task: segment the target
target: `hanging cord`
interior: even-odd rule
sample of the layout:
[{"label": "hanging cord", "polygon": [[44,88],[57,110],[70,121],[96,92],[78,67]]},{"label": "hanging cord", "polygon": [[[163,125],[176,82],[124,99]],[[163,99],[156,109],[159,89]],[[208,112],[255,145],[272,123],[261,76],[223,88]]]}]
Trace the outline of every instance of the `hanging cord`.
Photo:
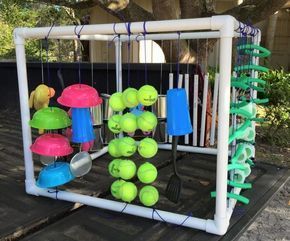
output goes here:
[{"label": "hanging cord", "polygon": [[94,64],[92,58],[91,61],[91,86],[94,87]]},{"label": "hanging cord", "polygon": [[46,191],[49,193],[55,193],[55,199],[58,200],[58,193],[59,191],[57,186],[55,189],[56,190],[51,191],[51,190]]},{"label": "hanging cord", "polygon": [[218,65],[219,55],[219,40],[217,40],[216,54],[215,67],[215,73],[218,73],[219,72],[219,68],[218,70],[219,67]]},{"label": "hanging cord", "polygon": [[41,81],[43,85],[44,83],[44,70],[43,65],[42,52],[43,48],[42,44],[42,40],[39,41],[40,45],[40,56],[41,70]]},{"label": "hanging cord", "polygon": [[172,73],[172,40],[170,40],[170,73]]},{"label": "hanging cord", "polygon": [[111,42],[107,41],[107,52],[106,67],[106,79],[107,81],[106,86],[107,90],[107,94],[109,94],[109,47],[110,43]]},{"label": "hanging cord", "polygon": [[130,65],[131,55],[130,57],[131,53],[131,43],[130,39],[131,33],[131,23],[129,22],[127,23],[125,23],[126,28],[128,35],[127,53],[128,54],[127,59],[128,65],[127,80],[127,84],[129,88],[130,86]]},{"label": "hanging cord", "polygon": [[[120,34],[116,32],[116,23],[114,23],[113,28],[114,34],[115,32],[115,36],[112,40],[113,43],[115,39],[118,38],[118,47],[122,46],[121,45],[120,36]],[[119,86],[118,82],[119,84],[119,78],[120,78],[119,74],[119,70],[120,66],[118,65],[120,64],[118,61],[117,67],[116,72],[117,70],[117,77],[116,75],[117,81],[116,90],[119,91],[119,87],[117,86]],[[120,52],[119,50],[117,54],[119,54],[115,57],[117,57],[117,59],[119,62],[120,56]]]},{"label": "hanging cord", "polygon": [[196,61],[195,74],[199,75],[198,74],[198,70],[199,60],[198,56],[199,58],[199,39],[195,40],[197,41],[196,44]]},{"label": "hanging cord", "polygon": [[191,56],[190,55],[190,40],[188,40],[187,47],[188,55],[186,69],[186,73],[189,74],[189,61]]},{"label": "hanging cord", "polygon": [[176,81],[178,87],[179,74],[180,70],[180,60],[179,62],[180,54],[180,32],[177,32],[178,36],[178,40],[177,53],[177,72]]},{"label": "hanging cord", "polygon": [[[156,209],[156,208],[153,207],[152,209],[152,213],[151,218],[153,220],[157,220],[154,218],[154,214],[156,214],[164,223],[168,223],[161,215]],[[192,213],[190,213],[192,212],[188,213],[186,218],[179,224],[172,224],[175,225],[177,227],[183,226],[183,225],[188,219],[192,217]],[[124,213],[124,212],[129,204],[130,203],[125,203],[124,207],[118,212],[123,213]]]},{"label": "hanging cord", "polygon": [[78,39],[79,45],[77,56],[78,60],[78,74],[79,84],[81,84],[81,42],[80,38],[82,29],[84,28],[85,24],[83,24],[80,28],[80,29],[78,32],[77,29],[79,25],[76,25],[74,29],[74,32]]},{"label": "hanging cord", "polygon": [[143,33],[142,33],[144,37],[144,46],[145,56],[144,54],[145,61],[144,65],[145,77],[145,84],[149,83],[148,82],[147,75],[147,55],[146,57],[147,53],[146,46],[147,45],[146,40],[146,33],[147,35],[146,26],[146,21],[144,21],[143,24]]},{"label": "hanging cord", "polygon": [[[162,94],[162,89],[163,75],[163,63],[161,60],[160,69],[160,87],[159,85],[160,94]],[[163,40],[161,40],[161,48],[163,51]]]},{"label": "hanging cord", "polygon": [[50,87],[50,81],[51,83],[50,76],[49,61],[49,43],[48,39],[50,34],[52,30],[55,25],[54,21],[50,28],[46,36],[45,35],[46,47],[46,57],[47,73],[47,81]]},{"label": "hanging cord", "polygon": [[205,61],[205,73],[208,74],[208,39],[206,39],[206,46]]}]

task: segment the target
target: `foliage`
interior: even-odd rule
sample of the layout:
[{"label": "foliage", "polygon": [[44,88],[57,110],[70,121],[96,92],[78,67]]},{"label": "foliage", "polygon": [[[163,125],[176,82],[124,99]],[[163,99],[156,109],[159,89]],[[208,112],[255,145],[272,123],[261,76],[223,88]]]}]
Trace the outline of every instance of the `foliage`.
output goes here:
[{"label": "foliage", "polygon": [[[0,59],[14,59],[15,55],[13,39],[13,29],[17,27],[26,27],[49,26],[54,22],[59,25],[65,25],[72,24],[77,21],[72,14],[70,15],[71,12],[64,7],[55,6],[31,2],[33,1],[7,0],[0,0],[0,25],[2,32],[0,36]],[[28,40],[26,43],[26,55],[28,60],[40,60],[40,42],[35,40]],[[67,53],[74,52],[74,43],[71,41],[62,41],[60,52],[63,61],[68,61],[72,60]],[[50,61],[55,61],[58,59],[59,51],[57,41],[49,41],[49,51],[48,55]],[[45,47],[42,53],[42,58],[46,58]]]},{"label": "foliage", "polygon": [[279,70],[271,70],[267,73],[264,74],[260,77],[267,82],[265,95],[260,95],[259,98],[269,98],[269,104],[264,108],[265,116],[269,122],[263,127],[267,128],[261,134],[265,140],[274,144],[281,145],[286,145],[290,143],[290,73],[286,73],[283,69]]}]

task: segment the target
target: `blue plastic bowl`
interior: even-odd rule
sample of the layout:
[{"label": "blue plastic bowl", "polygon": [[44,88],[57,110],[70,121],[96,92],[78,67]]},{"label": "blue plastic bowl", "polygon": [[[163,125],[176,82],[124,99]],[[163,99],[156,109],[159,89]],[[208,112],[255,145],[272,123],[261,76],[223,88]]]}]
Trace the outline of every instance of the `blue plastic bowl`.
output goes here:
[{"label": "blue plastic bowl", "polygon": [[49,188],[58,186],[69,182],[75,178],[70,169],[70,165],[68,163],[62,162],[56,162],[54,163],[49,165],[43,168],[39,174],[38,179],[36,182],[36,185],[41,188]]}]

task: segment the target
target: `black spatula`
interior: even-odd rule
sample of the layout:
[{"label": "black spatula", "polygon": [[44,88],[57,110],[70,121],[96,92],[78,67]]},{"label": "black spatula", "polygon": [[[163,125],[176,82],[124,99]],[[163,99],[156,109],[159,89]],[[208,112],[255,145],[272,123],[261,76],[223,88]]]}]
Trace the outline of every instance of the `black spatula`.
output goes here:
[{"label": "black spatula", "polygon": [[179,175],[177,171],[177,166],[176,162],[177,152],[178,136],[173,136],[172,143],[172,158],[173,168],[174,174],[171,176],[166,189],[166,197],[171,201],[175,203],[178,203],[182,186],[182,180]]}]

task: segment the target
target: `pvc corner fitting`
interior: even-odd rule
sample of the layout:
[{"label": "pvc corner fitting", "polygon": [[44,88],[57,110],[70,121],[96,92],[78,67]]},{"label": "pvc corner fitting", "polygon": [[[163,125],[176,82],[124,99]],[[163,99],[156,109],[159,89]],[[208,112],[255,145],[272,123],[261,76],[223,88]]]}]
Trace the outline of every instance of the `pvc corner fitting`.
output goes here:
[{"label": "pvc corner fitting", "polygon": [[25,187],[26,193],[32,195],[39,196],[38,188],[35,184],[35,179],[31,180],[25,180]]},{"label": "pvc corner fitting", "polygon": [[219,30],[221,35],[221,37],[234,37],[234,32],[235,24],[237,21],[235,18],[229,15],[222,15],[220,16],[212,16],[211,19],[211,30]]},{"label": "pvc corner fitting", "polygon": [[15,28],[13,32],[14,40],[14,44],[17,45],[23,45],[25,44],[25,40],[23,36],[24,36],[25,28]]},{"label": "pvc corner fitting", "polygon": [[206,223],[206,228],[205,230],[206,232],[218,235],[224,235],[226,233],[229,226],[229,219],[227,217],[222,219],[217,219],[215,215],[215,217],[214,220],[207,220]]}]

